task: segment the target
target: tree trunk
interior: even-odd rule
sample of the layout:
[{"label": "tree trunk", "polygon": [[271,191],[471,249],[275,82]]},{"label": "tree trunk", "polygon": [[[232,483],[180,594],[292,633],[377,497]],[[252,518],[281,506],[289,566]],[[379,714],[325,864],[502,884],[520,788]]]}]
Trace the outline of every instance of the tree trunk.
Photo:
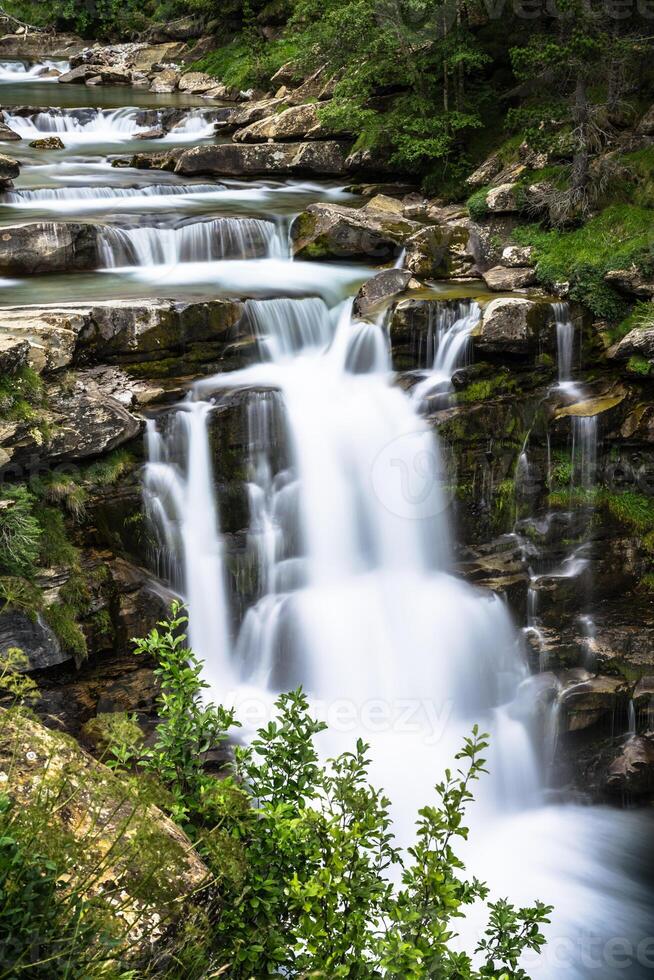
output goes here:
[{"label": "tree trunk", "polygon": [[581,195],[587,188],[589,177],[590,156],[589,145],[589,127],[590,115],[585,76],[580,73],[576,80],[573,112],[575,147],[572,165],[571,188],[576,195]]}]

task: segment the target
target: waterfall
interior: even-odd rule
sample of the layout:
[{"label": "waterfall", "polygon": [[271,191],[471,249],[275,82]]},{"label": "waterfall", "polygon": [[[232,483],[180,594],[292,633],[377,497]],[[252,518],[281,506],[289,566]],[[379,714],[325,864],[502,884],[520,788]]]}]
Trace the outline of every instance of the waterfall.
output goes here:
[{"label": "waterfall", "polygon": [[427,331],[425,337],[418,338],[417,360],[419,364],[430,365],[430,372],[413,390],[413,398],[422,406],[435,393],[449,393],[451,389],[451,381],[454,371],[470,362],[471,354],[471,335],[481,316],[481,310],[478,304],[472,301],[460,301],[456,303],[441,303],[429,304]]},{"label": "waterfall", "polygon": [[[4,112],[5,122],[10,128],[24,139],[33,140],[47,134],[57,134],[67,143],[93,142],[113,142],[127,140],[153,128],[153,123],[141,123],[137,121],[141,110],[133,107],[123,107],[116,109],[52,109],[26,116],[11,113],[8,109]],[[213,134],[213,123],[203,114],[203,110],[191,110],[185,118],[172,128],[162,142],[170,140],[206,138]]]},{"label": "waterfall", "polygon": [[44,61],[29,65],[22,61],[16,60],[0,60],[0,83],[21,83],[37,81],[44,82],[57,81],[55,73],[49,78],[49,72],[63,73],[69,70],[69,61],[44,59]]},{"label": "waterfall", "polygon": [[106,225],[101,230],[101,258],[105,268],[120,268],[138,266],[176,265],[180,263],[208,262],[232,258],[243,259],[261,256],[278,256],[284,246],[280,241],[275,223],[253,218],[221,218],[212,220],[189,223],[175,228],[157,227],[116,228]]},{"label": "waterfall", "polygon": [[575,341],[575,328],[570,316],[569,304],[565,302],[556,302],[551,304],[554,316],[556,333],[558,373],[559,386],[568,386],[572,384]]},{"label": "waterfall", "polygon": [[15,189],[4,193],[1,203],[19,207],[32,207],[36,205],[53,204],[53,210],[58,210],[63,202],[69,202],[74,209],[81,203],[86,211],[90,203],[97,202],[105,210],[107,201],[117,204],[122,200],[154,198],[156,206],[161,206],[161,198],[187,196],[191,197],[219,193],[223,188],[218,184],[157,184],[141,187],[103,187],[87,186],[49,187],[33,189]]},{"label": "waterfall", "polygon": [[573,471],[572,478],[573,486],[588,492],[592,491],[596,484],[597,464],[598,426],[597,416],[572,416],[572,453]]},{"label": "waterfall", "polygon": [[187,401],[175,412],[170,433],[159,432],[154,421],[149,419],[146,431],[148,457],[143,476],[145,510],[155,537],[159,567],[167,568],[171,585],[185,595],[189,616],[189,639],[191,647],[205,660],[207,677],[218,686],[228,684],[231,673],[229,646],[229,619],[226,596],[223,551],[216,508],[213,469],[210,455],[207,422],[213,407],[208,403]]}]

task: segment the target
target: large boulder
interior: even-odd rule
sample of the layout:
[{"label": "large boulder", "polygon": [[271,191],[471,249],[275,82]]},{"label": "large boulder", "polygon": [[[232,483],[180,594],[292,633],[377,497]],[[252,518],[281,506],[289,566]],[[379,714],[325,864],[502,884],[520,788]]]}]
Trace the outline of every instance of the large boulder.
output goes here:
[{"label": "large boulder", "polygon": [[155,76],[150,85],[150,91],[154,93],[161,94],[171,93],[177,88],[180,77],[179,72],[175,69],[170,67],[164,69]]},{"label": "large boulder", "polygon": [[179,78],[178,87],[181,92],[196,94],[201,94],[208,91],[216,85],[216,79],[213,77],[203,72],[189,72],[184,74]]},{"label": "large boulder", "polygon": [[46,389],[46,408],[41,411],[38,427],[30,420],[0,424],[0,462],[4,471],[9,465],[14,471],[18,466],[22,472],[38,472],[42,466],[82,460],[101,455],[131,441],[141,433],[143,424],[129,409],[136,400],[133,382],[118,369],[105,367],[79,371],[71,378],[53,381]]},{"label": "large boulder", "polygon": [[405,265],[419,278],[428,279],[460,277],[470,275],[474,261],[468,246],[469,237],[466,225],[434,225],[423,228],[410,237],[406,243]]},{"label": "large boulder", "polygon": [[629,296],[650,300],[654,298],[654,281],[635,266],[625,269],[618,269],[607,272],[604,277],[605,282]]},{"label": "large boulder", "polygon": [[20,166],[18,162],[12,158],[4,154],[0,154],[0,189],[10,187],[13,179],[19,176],[20,172]]},{"label": "large boulder", "polygon": [[269,140],[276,141],[290,141],[300,139],[330,139],[349,136],[347,132],[328,131],[319,120],[315,103],[289,107],[280,113],[276,113],[251,124],[235,133],[233,139],[238,142],[251,143],[265,142]]},{"label": "large boulder", "polygon": [[524,191],[521,185],[514,183],[505,183],[490,189],[486,197],[486,206],[488,211],[492,213],[507,213],[518,212],[522,210],[524,205]]},{"label": "large boulder", "polygon": [[536,280],[535,270],[531,268],[508,268],[504,266],[496,266],[483,272],[482,276],[489,289],[500,292],[523,289],[535,284]]},{"label": "large boulder", "polygon": [[654,327],[634,328],[623,338],[608,351],[608,357],[617,360],[624,360],[634,355],[642,357],[654,362]]},{"label": "large boulder", "polygon": [[0,613],[0,669],[2,668],[3,656],[12,648],[20,648],[26,659],[26,670],[40,670],[64,663],[69,657],[63,650],[54,632],[40,615],[31,615],[18,609],[9,609],[5,607]]},{"label": "large boulder", "polygon": [[55,370],[68,366],[73,360],[77,339],[84,322],[83,316],[75,310],[66,310],[48,307],[40,308],[25,307],[0,310],[0,337],[28,342],[28,362],[32,368],[39,372]]},{"label": "large boulder", "polygon": [[193,344],[221,341],[226,345],[241,336],[239,329],[243,311],[243,304],[234,300],[220,299],[204,303],[178,303],[163,300],[144,302],[120,301],[100,304],[80,310],[83,320],[78,343],[78,360],[82,362],[113,361],[119,363],[136,363],[161,358]]},{"label": "large boulder", "polygon": [[176,159],[175,172],[182,175],[196,175],[201,174],[237,177],[241,176],[299,174],[319,176],[338,176],[345,172],[345,149],[342,144],[334,141],[308,143],[273,143],[252,145],[224,144],[202,145],[183,151]]},{"label": "large boulder", "polygon": [[8,226],[0,229],[0,274],[11,275],[26,275],[74,270],[87,270],[96,268],[99,263],[98,233],[94,225],[49,222]]},{"label": "large boulder", "polygon": [[493,300],[484,308],[481,321],[474,335],[474,345],[476,350],[492,353],[508,353],[523,354],[536,350],[543,333],[551,319],[551,312],[549,304],[518,297],[508,297]]},{"label": "large boulder", "polygon": [[618,795],[622,798],[626,796],[635,797],[650,797],[654,789],[654,739],[646,736],[634,736],[625,743],[617,756],[610,765],[606,777],[606,787],[609,792]]},{"label": "large boulder", "polygon": [[354,300],[353,310],[355,315],[364,317],[368,316],[381,308],[391,300],[405,291],[412,277],[411,271],[397,269],[388,269],[380,273],[369,280],[361,287]]},{"label": "large boulder", "polygon": [[70,879],[96,907],[109,934],[116,938],[116,957],[148,956],[161,938],[196,907],[198,890],[209,883],[210,874],[185,834],[150,801],[152,797],[133,780],[119,777],[88,754],[71,737],[48,729],[24,713],[2,711],[0,730],[0,770],[3,774],[3,792],[15,803],[13,835],[28,842],[31,851],[63,863]]},{"label": "large boulder", "polygon": [[404,218],[396,212],[380,206],[377,199],[373,198],[371,202],[363,208],[359,209],[328,203],[313,204],[297,218],[291,229],[294,251],[298,257],[314,259],[331,257],[342,258],[357,257],[385,261],[395,256],[410,237],[420,229],[420,225]]},{"label": "large boulder", "polygon": [[[222,107],[216,110],[216,120],[215,127],[217,132],[224,133],[230,133],[269,116],[284,104],[282,99],[275,98],[273,99],[266,99],[242,105]],[[209,90],[207,96],[229,101],[226,97],[228,92],[224,86],[218,93],[218,88]]]},{"label": "large boulder", "polygon": [[619,702],[625,695],[625,685],[622,678],[603,675],[598,675],[572,685],[563,693],[561,725],[563,731],[574,732],[589,728],[606,716],[614,713]]}]

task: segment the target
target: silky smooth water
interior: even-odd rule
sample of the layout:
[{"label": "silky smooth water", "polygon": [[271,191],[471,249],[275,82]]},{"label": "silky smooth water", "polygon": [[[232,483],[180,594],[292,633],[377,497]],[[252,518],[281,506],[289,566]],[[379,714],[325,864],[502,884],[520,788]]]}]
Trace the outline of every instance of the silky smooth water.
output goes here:
[{"label": "silky smooth water", "polygon": [[[617,937],[635,945],[650,932],[649,894],[642,879],[642,847],[652,825],[641,815],[553,802],[547,792],[546,777],[556,720],[541,724],[538,680],[529,675],[520,640],[502,600],[465,584],[452,571],[451,463],[415,401],[394,385],[384,326],[351,319],[351,296],[374,270],[352,264],[291,261],[286,252],[261,258],[216,259],[212,237],[162,216],[175,207],[167,191],[132,196],[163,205],[155,220],[141,226],[117,223],[130,265],[95,273],[0,282],[4,303],[157,296],[250,296],[245,310],[257,342],[259,362],[249,368],[198,381],[168,416],[148,420],[143,492],[151,532],[153,569],[189,604],[191,644],[205,661],[212,696],[247,712],[248,730],[267,719],[275,693],[303,683],[315,709],[331,726],[321,747],[326,754],[351,746],[359,735],[371,744],[374,780],[390,792],[399,840],[409,843],[417,807],[434,800],[433,786],[475,722],[491,733],[490,774],[479,784],[465,856],[473,873],[488,880],[495,895],[530,903],[536,896],[555,905],[547,955],[527,968],[532,976],[572,980],[639,978],[649,972],[636,963],[618,974],[606,951],[606,942]],[[21,200],[37,205],[56,204],[70,217],[88,201],[119,199],[101,188],[142,188],[151,182],[178,187],[180,208],[189,188],[174,176],[111,169],[106,155],[129,144],[137,125],[131,109],[97,113],[84,122],[74,115],[24,121],[25,133],[60,132],[78,155],[31,156],[14,194],[59,186],[64,194]],[[249,518],[244,549],[256,573],[248,596],[232,577],[222,525],[221,462],[210,436],[224,402],[235,390],[246,392],[244,479]],[[279,225],[279,215],[292,213],[296,185],[233,182],[210,219],[239,216]],[[474,311],[471,305],[441,336],[431,370],[453,371],[462,361],[467,327],[453,328]],[[460,928],[470,947],[483,927],[474,913]],[[295,198],[299,211],[314,191],[303,186]],[[238,612],[230,600],[235,588],[245,607]],[[315,188],[315,199],[342,192]],[[22,202],[13,196],[6,210]]]}]

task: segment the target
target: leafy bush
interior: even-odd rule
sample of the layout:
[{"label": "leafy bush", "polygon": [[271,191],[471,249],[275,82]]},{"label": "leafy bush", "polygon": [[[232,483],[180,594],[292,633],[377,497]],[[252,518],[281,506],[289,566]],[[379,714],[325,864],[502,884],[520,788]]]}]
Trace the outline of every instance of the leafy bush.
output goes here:
[{"label": "leafy bush", "polygon": [[471,217],[476,221],[483,219],[488,214],[487,199],[490,188],[485,187],[473,193],[467,201],[467,206],[469,210]]},{"label": "leafy bush", "polygon": [[0,572],[6,575],[32,577],[39,557],[42,531],[34,513],[35,498],[25,487],[20,486],[4,490],[0,499]]},{"label": "leafy bush", "polygon": [[[462,765],[435,787],[440,804],[420,810],[415,844],[403,855],[394,843],[387,797],[368,783],[369,749],[360,739],[353,750],[322,763],[315,739],[326,727],[311,717],[306,697],[301,690],[278,697],[276,718],[258,732],[250,746],[235,748],[231,775],[220,778],[203,770],[202,754],[225,740],[234,714],[202,701],[201,663],[184,645],[185,618],[175,605],[172,617],[135,644],[138,652],[156,658],[161,689],[158,705],[162,717],[152,749],[144,749],[132,738],[110,748],[117,763],[139,767],[166,784],[172,795],[171,810],[197,838],[199,849],[216,874],[219,899],[208,940],[211,948],[200,960],[227,968],[232,980],[256,976],[392,978],[411,980],[432,976],[465,978],[506,975],[514,980],[527,977],[517,963],[525,949],[539,951],[545,941],[540,929],[551,909],[537,901],[533,907],[516,909],[505,900],[488,904],[489,924],[476,949],[484,964],[477,972],[469,955],[451,950],[452,922],[471,903],[488,898],[488,889],[480,880],[463,878],[464,868],[453,845],[468,834],[462,818],[472,797],[471,784],[483,774],[486,737],[475,728],[456,758]],[[395,865],[401,870],[401,884],[395,888],[388,871]]]}]

